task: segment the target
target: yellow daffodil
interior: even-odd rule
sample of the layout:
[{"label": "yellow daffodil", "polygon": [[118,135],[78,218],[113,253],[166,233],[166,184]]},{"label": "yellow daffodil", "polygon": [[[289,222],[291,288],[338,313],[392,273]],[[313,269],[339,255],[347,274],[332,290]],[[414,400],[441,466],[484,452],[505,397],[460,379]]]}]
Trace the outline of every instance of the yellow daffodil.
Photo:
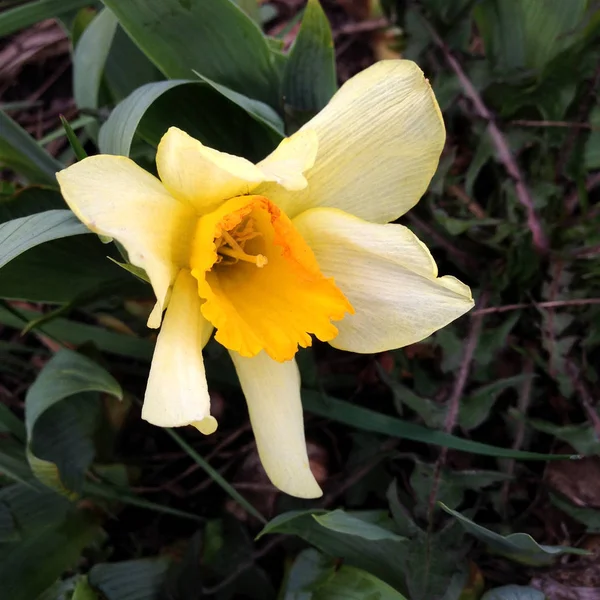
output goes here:
[{"label": "yellow daffodil", "polygon": [[342,350],[371,354],[420,341],[469,310],[473,304],[469,288],[451,276],[438,277],[436,264],[424,244],[406,227],[390,223],[415,205],[426,189],[436,169],[445,138],[443,120],[429,84],[415,63],[400,60],[379,62],[344,84],[325,109],[256,166],[244,159],[208,148],[179,129],[171,128],[160,141],[156,157],[158,179],[125,157],[102,155],[90,157],[56,174],[65,200],[78,217],[94,232],[117,239],[127,250],[131,263],[146,270],[158,300],[147,324],[157,329],[162,323],[149,376],[142,416],[153,424],[171,427],[191,424],[207,435],[218,427],[212,416],[201,351],[215,329],[215,339],[229,350],[245,395],[261,461],[274,485],[292,495],[309,498],[322,495],[308,464],[304,435],[299,375],[294,356],[299,347],[311,346],[311,335]]}]

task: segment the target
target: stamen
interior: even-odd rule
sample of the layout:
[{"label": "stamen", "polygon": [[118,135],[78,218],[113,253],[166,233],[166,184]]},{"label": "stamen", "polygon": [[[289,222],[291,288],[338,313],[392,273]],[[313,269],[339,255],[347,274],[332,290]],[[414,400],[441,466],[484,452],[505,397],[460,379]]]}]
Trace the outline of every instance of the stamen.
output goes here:
[{"label": "stamen", "polygon": [[238,250],[232,249],[226,247],[219,250],[219,254],[223,255],[240,260],[253,263],[260,268],[264,267],[268,262],[267,257],[261,254],[255,255],[250,255],[246,253],[242,250]]},{"label": "stamen", "polygon": [[218,248],[218,253],[232,258],[256,264],[257,267],[262,268],[268,263],[267,257],[261,254],[255,255],[247,254],[244,250],[230,234],[226,231],[222,231],[221,234],[222,239],[226,242],[227,246]]}]

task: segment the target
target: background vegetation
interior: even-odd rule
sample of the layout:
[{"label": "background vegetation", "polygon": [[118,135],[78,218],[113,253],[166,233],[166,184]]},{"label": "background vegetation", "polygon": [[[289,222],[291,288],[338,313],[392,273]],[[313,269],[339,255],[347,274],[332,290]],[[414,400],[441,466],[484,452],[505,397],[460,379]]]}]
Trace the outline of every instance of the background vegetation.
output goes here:
[{"label": "background vegetation", "polygon": [[[0,596],[7,600],[122,600],[219,598],[471,600],[600,599],[600,419],[596,403],[600,386],[600,109],[598,105],[600,6],[596,0],[333,0],[305,3],[300,0],[210,0],[37,0],[0,2],[0,281]],[[234,370],[219,345],[208,344],[205,354],[218,432],[207,439],[191,429],[161,430],[140,420],[140,408],[155,334],[144,326],[153,299],[149,286],[123,268],[120,251],[89,234],[64,207],[53,172],[87,153],[106,152],[128,155],[152,171],[157,140],[173,124],[220,149],[258,160],[326,103],[339,84],[377,59],[400,56],[417,61],[431,81],[444,114],[448,138],[437,175],[422,202],[402,220],[431,247],[442,273],[456,275],[473,287],[478,306],[468,315],[420,344],[375,356],[351,355],[320,345],[299,354],[311,464],[326,494],[312,503],[278,494],[261,470]]]}]

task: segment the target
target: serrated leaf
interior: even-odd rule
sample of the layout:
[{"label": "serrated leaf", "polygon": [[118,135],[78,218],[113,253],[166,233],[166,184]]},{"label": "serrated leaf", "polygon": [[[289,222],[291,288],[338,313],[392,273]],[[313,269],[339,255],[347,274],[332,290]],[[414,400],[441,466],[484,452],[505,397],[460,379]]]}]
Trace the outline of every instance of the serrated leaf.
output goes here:
[{"label": "serrated leaf", "polygon": [[589,555],[588,551],[565,546],[552,546],[538,544],[530,535],[523,533],[515,533],[503,536],[477,524],[463,515],[447,507],[443,503],[439,503],[442,509],[457,519],[465,530],[487,546],[493,552],[520,563],[535,566],[551,565],[557,557],[563,554]]},{"label": "serrated leaf", "polygon": [[0,224],[0,268],[21,254],[43,243],[62,238],[91,233],[70,210],[52,210],[16,219]]},{"label": "serrated leaf", "polygon": [[209,2],[196,2],[188,0],[103,0],[104,4],[114,12],[123,27],[145,53],[169,79],[188,79],[194,70],[222,85],[275,107],[279,104],[277,76],[272,64],[269,48],[260,29],[242,10],[229,0],[213,0]]},{"label": "serrated leaf", "polygon": [[83,355],[66,349],[58,352],[46,365],[28,391],[25,402],[25,421],[27,433],[27,457],[33,472],[40,481],[49,487],[69,496],[76,495],[82,486],[85,473],[92,461],[95,453],[92,437],[100,414],[99,397],[88,392],[102,392],[122,398],[121,388],[114,378],[101,367]]}]

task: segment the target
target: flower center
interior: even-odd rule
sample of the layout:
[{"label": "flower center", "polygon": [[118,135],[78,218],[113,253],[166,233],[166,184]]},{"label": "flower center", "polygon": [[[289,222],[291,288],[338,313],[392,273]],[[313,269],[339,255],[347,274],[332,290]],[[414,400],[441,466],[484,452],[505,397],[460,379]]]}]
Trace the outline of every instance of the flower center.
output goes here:
[{"label": "flower center", "polygon": [[247,217],[230,232],[222,230],[219,238],[215,240],[215,244],[218,257],[215,264],[223,266],[236,264],[240,260],[253,263],[260,268],[264,267],[268,262],[267,257],[261,254],[252,255],[245,252],[244,248],[247,242],[257,237],[262,236],[261,232],[257,231],[254,219]]},{"label": "flower center", "polygon": [[287,216],[266,198],[259,196],[242,196],[228,200],[214,211],[201,217],[197,226],[190,261],[192,275],[198,280],[198,293],[205,301],[202,305],[202,313],[216,328],[216,340],[229,349],[246,356],[254,356],[263,350],[274,359],[282,362],[293,358],[299,346],[306,347],[312,344],[311,333],[323,341],[329,341],[337,335],[338,331],[331,321],[343,319],[345,312],[353,312],[352,307],[331,279],[325,278],[320,270],[313,253]]}]

